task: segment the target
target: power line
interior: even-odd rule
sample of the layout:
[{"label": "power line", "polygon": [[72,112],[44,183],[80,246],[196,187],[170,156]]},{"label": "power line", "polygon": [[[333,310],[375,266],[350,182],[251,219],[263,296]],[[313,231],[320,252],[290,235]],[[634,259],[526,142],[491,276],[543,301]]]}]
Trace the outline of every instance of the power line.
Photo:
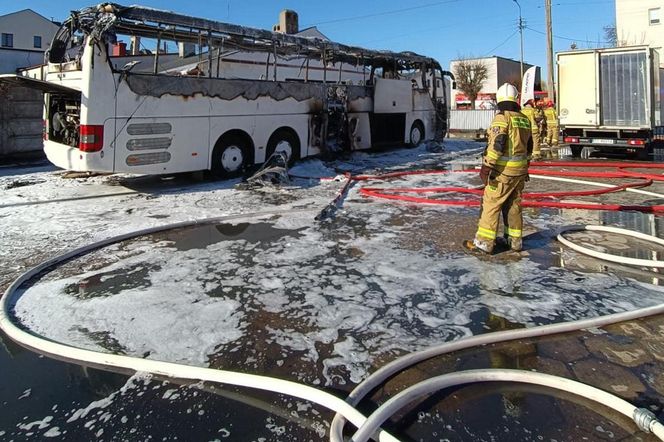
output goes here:
[{"label": "power line", "polygon": [[[363,40],[357,44],[365,45],[392,40],[419,34],[446,29],[450,29],[467,26],[467,24],[462,22],[458,22],[454,24],[439,26],[428,28],[422,28],[415,31],[396,35],[392,34],[388,37],[383,37],[371,40]],[[476,24],[479,20],[490,19],[494,20],[497,16],[493,15],[473,18]],[[512,25],[494,26],[494,30],[512,29]]]},{"label": "power line", "polygon": [[[614,3],[615,0],[599,0],[597,1],[576,2],[554,3],[553,2],[552,6],[569,6],[578,5],[599,4],[605,4]],[[543,8],[543,6],[538,4],[537,8],[539,9]]]},{"label": "power line", "polygon": [[486,53],[485,57],[487,57],[493,55],[494,51],[499,48],[506,44],[509,40],[513,38],[519,31],[520,30],[516,30],[501,43]]},{"label": "power line", "polygon": [[374,17],[387,15],[396,14],[403,12],[437,6],[442,4],[446,4],[458,2],[461,0],[446,0],[427,4],[405,8],[363,15],[336,19],[319,22],[307,25],[310,26],[318,26],[316,25],[335,23],[346,21],[356,20]]},{"label": "power line", "polygon": [[[603,41],[595,40],[591,40],[587,38],[572,38],[553,35],[554,38],[575,42],[597,42],[606,43]],[[539,34],[546,35],[546,33],[526,26],[526,29]]]}]

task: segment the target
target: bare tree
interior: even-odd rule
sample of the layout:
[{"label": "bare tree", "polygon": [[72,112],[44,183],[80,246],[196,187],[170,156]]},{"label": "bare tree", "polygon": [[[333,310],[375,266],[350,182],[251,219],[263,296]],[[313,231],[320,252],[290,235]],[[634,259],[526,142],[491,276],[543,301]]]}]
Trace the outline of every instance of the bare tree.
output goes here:
[{"label": "bare tree", "polygon": [[618,40],[617,29],[615,25],[608,25],[603,27],[604,35],[604,39],[608,47],[614,47],[618,46]]},{"label": "bare tree", "polygon": [[488,68],[484,61],[479,59],[461,59],[456,62],[453,71],[458,89],[462,91],[471,102],[471,108],[475,110],[475,102],[480,91],[482,90],[483,84],[488,78]]}]

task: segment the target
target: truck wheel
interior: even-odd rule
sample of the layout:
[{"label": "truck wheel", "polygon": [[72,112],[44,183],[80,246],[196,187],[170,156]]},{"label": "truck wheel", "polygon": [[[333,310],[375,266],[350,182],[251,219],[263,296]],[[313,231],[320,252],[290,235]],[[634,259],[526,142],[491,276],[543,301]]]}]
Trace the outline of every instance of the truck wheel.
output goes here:
[{"label": "truck wheel", "polygon": [[247,144],[241,137],[234,135],[228,135],[220,139],[214,149],[212,157],[211,171],[214,176],[218,178],[229,178],[239,176],[243,171],[248,162],[248,154],[249,150]]},{"label": "truck wheel", "polygon": [[579,145],[570,146],[570,147],[573,159],[574,158],[580,158],[583,150],[584,146],[580,145]]}]

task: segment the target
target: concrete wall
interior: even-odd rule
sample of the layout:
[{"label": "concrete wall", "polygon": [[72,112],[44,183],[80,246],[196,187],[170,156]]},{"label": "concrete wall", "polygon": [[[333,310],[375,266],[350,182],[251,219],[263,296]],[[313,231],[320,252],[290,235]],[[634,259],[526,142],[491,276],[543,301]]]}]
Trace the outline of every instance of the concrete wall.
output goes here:
[{"label": "concrete wall", "polygon": [[13,74],[18,69],[42,64],[44,60],[44,53],[36,51],[27,51],[6,49],[0,48],[0,74]]},{"label": "concrete wall", "polygon": [[42,127],[43,94],[36,90],[17,87],[8,88],[0,86],[0,157],[42,150]]},{"label": "concrete wall", "polygon": [[[42,150],[42,135],[43,93],[32,89],[0,86],[0,157]],[[43,63],[43,52],[0,49],[0,74],[15,74],[18,68],[37,65]],[[35,78],[35,74],[30,76]]]},{"label": "concrete wall", "polygon": [[[618,46],[641,45],[650,45],[656,47],[664,47],[664,2],[660,0],[616,0],[616,26],[618,42]],[[651,24],[649,18],[649,9],[659,9],[659,24]]]}]

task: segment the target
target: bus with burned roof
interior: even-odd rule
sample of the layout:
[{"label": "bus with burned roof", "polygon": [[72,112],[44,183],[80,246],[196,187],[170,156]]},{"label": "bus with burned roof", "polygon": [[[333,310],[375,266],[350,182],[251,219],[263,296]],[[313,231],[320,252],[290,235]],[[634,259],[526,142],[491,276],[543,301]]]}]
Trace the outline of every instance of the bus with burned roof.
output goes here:
[{"label": "bus with burned roof", "polygon": [[105,3],[73,12],[62,25],[47,51],[42,79],[4,75],[0,81],[40,89],[45,95],[43,144],[48,159],[58,167],[76,171],[117,172],[141,174],[163,174],[207,170],[220,177],[236,176],[248,167],[265,162],[274,152],[282,152],[290,163],[306,156],[364,149],[391,144],[412,146],[443,137],[447,129],[448,101],[445,84],[452,77],[434,59],[409,52],[377,51],[335,43],[316,36],[307,37],[246,27],[149,8]]}]

